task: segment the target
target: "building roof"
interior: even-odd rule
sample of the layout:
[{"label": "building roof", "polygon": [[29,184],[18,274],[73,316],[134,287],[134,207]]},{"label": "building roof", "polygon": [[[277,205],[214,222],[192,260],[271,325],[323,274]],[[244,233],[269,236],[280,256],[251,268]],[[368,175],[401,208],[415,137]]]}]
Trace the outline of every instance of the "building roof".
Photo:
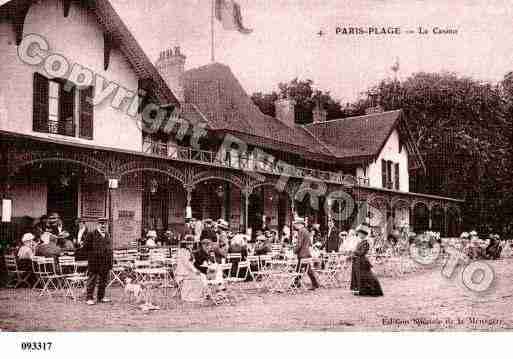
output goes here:
[{"label": "building roof", "polygon": [[[157,100],[162,104],[167,104],[178,105],[178,101],[161,76],[153,64],[142,49],[137,41],[128,29],[111,4],[109,0],[84,0],[87,5],[94,13],[107,34],[111,36],[114,44],[125,56],[140,79],[147,79],[151,80],[152,85],[151,89]],[[36,0],[12,0],[0,6],[0,16],[5,15],[12,17],[13,12],[17,7],[26,6],[30,6]]]},{"label": "building roof", "polygon": [[352,158],[371,157],[379,154],[384,144],[396,126],[401,114],[401,110],[396,110],[362,116],[331,120],[323,122],[313,123],[304,126],[314,135],[328,146],[333,154],[340,158]]},{"label": "building roof", "polygon": [[325,144],[335,156],[349,163],[373,160],[380,154],[388,139],[394,130],[398,130],[401,139],[401,143],[405,145],[409,154],[411,168],[424,168],[424,162],[408,128],[406,118],[402,110],[396,110],[392,111],[380,112],[366,115],[332,120],[322,122],[312,123],[305,126],[317,139]]},{"label": "building roof", "polygon": [[[207,127],[212,130],[233,133],[239,140],[258,146],[294,153],[299,153],[309,158],[331,161],[338,160],[347,164],[369,161],[377,157],[394,129],[398,129],[404,142],[408,144],[408,151],[414,154],[413,167],[422,167],[423,163],[407,129],[406,120],[401,110],[391,111],[316,123],[300,126],[289,127],[278,119],[263,114],[244,90],[228,66],[215,63],[184,72],[185,104],[183,108],[184,117],[196,123],[200,113]],[[191,104],[195,105],[191,112]]]},{"label": "building roof", "polygon": [[[192,103],[203,114],[209,128],[215,131],[225,131],[235,134],[239,139],[255,145],[259,145],[277,150],[292,152],[299,152],[308,157],[322,157],[334,159],[332,154],[301,126],[290,127],[275,118],[263,114],[244,90],[228,66],[219,63],[215,63],[194,69],[185,72],[184,77],[185,107]],[[184,111],[186,119],[189,111]]]}]

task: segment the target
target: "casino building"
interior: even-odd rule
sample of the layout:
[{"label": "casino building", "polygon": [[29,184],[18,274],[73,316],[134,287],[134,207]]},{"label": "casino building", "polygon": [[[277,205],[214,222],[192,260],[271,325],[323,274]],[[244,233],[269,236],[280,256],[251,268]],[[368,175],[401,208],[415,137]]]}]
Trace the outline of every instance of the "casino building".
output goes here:
[{"label": "casino building", "polygon": [[[24,226],[48,212],[58,212],[68,226],[78,217],[91,221],[98,216],[108,216],[116,247],[122,247],[138,238],[147,230],[183,232],[185,217],[226,219],[235,230],[260,229],[266,217],[273,227],[280,229],[296,214],[324,224],[331,215],[346,229],[367,218],[377,234],[407,226],[414,231],[432,229],[448,236],[459,232],[460,221],[459,200],[412,192],[410,188],[410,174],[424,170],[423,160],[408,130],[407,118],[402,111],[376,112],[364,116],[326,121],[326,111],[316,108],[313,124],[296,125],[293,100],[285,98],[276,102],[276,118],[265,115],[255,106],[228,66],[216,63],[185,71],[186,57],[178,47],[163,51],[155,65],[150,61],[108,0],[11,0],[0,7],[0,192],[4,204],[2,220],[8,223],[10,236],[17,239]],[[92,74],[91,80],[73,73],[75,63],[78,69]],[[57,66],[65,58],[70,70]],[[26,47],[29,39],[45,39],[31,45]]]}]

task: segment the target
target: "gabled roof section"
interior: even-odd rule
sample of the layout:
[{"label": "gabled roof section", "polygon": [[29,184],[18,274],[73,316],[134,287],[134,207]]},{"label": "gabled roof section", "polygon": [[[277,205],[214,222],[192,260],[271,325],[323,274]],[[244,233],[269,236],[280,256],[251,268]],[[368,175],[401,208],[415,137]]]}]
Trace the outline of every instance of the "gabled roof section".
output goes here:
[{"label": "gabled roof section", "polygon": [[[178,101],[161,76],[117,13],[111,4],[109,0],[81,0],[80,2],[87,5],[91,11],[93,11],[97,18],[99,23],[103,26],[105,33],[112,37],[113,42],[125,56],[140,79],[151,80],[152,86],[151,90],[162,105],[179,105]],[[37,0],[12,0],[0,6],[0,16],[3,14],[11,14],[13,10],[20,4],[32,4]]]},{"label": "gabled roof section", "polygon": [[402,110],[394,110],[385,112],[333,120],[309,124],[304,126],[321,142],[325,144],[335,156],[348,162],[352,162],[371,161],[378,157],[391,134],[396,129],[398,130],[401,138],[401,143],[405,145],[412,159],[411,168],[423,168],[424,164],[421,156],[408,129],[406,118]]},{"label": "gabled roof section", "polygon": [[215,63],[184,72],[185,104],[191,103],[196,105],[208,122],[209,127],[214,130],[221,130],[233,133],[241,139],[249,143],[287,152],[299,152],[304,155],[317,158],[321,157],[334,159],[331,153],[301,126],[289,127],[277,119],[262,113],[242,87],[228,66],[219,63]]}]

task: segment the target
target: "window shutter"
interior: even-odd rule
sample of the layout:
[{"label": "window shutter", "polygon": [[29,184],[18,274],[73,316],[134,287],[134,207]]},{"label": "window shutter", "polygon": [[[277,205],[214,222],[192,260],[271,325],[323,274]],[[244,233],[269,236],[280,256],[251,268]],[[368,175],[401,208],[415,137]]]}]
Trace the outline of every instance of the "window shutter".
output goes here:
[{"label": "window shutter", "polygon": [[387,161],[387,187],[388,189],[392,189],[393,188],[392,183],[392,161]]},{"label": "window shutter", "polygon": [[88,87],[80,91],[80,116],[79,137],[91,140],[93,139],[93,130],[94,122],[93,124],[94,112],[94,108],[92,102],[94,95],[94,87]]},{"label": "window shutter", "polygon": [[381,164],[382,174],[382,187],[385,188],[387,187],[387,172],[386,174],[387,168],[387,164],[385,160],[383,159]]},{"label": "window shutter", "polygon": [[395,163],[394,167],[395,177],[395,189],[398,190],[400,189],[400,180],[399,167],[399,163]]},{"label": "window shutter", "polygon": [[75,136],[74,118],[75,104],[75,88],[74,86],[68,89],[65,89],[65,84],[60,85],[59,98],[59,134],[69,136]]},{"label": "window shutter", "polygon": [[33,131],[40,132],[48,133],[49,131],[48,121],[49,113],[49,83],[48,79],[44,76],[36,72],[33,79]]}]

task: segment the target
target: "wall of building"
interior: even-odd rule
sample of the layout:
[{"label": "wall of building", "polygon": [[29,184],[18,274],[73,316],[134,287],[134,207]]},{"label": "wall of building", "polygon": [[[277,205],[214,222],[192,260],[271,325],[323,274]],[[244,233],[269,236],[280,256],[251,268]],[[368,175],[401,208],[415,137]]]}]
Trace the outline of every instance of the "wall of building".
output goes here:
[{"label": "wall of building", "polygon": [[13,217],[18,217],[18,218],[26,216],[36,219],[47,213],[47,185],[43,183],[34,183],[20,184],[18,183],[12,187],[10,193],[13,205]]},{"label": "wall of building", "polygon": [[408,154],[405,146],[400,147],[399,134],[397,130],[394,130],[383,148],[376,161],[367,166],[366,170],[359,168],[357,171],[357,176],[365,177],[365,176],[369,178],[369,185],[372,187],[382,188],[382,160],[391,161],[395,163],[399,163],[399,179],[400,185],[399,190],[405,192],[409,192]]},{"label": "wall of building", "polygon": [[[0,23],[0,84],[0,130],[4,130],[43,137],[49,137],[84,143],[129,150],[141,151],[142,145],[142,136],[136,122],[124,112],[111,107],[112,96],[94,109],[94,141],[51,134],[32,132],[33,73],[37,71],[46,76],[43,66],[33,66],[23,63],[18,56],[13,27],[10,23]],[[137,92],[138,80],[132,68],[121,52],[115,49],[111,53],[111,59],[109,69],[104,72],[104,45],[102,27],[98,24],[94,14],[78,6],[78,2],[72,2],[69,17],[64,18],[62,0],[49,0],[42,2],[34,2],[26,18],[24,30],[24,35],[33,33],[43,36],[49,43],[51,52],[62,54],[71,64],[77,63],[90,69],[95,73],[104,77],[107,83],[112,81],[131,91]],[[125,107],[129,106],[127,101]]]}]

